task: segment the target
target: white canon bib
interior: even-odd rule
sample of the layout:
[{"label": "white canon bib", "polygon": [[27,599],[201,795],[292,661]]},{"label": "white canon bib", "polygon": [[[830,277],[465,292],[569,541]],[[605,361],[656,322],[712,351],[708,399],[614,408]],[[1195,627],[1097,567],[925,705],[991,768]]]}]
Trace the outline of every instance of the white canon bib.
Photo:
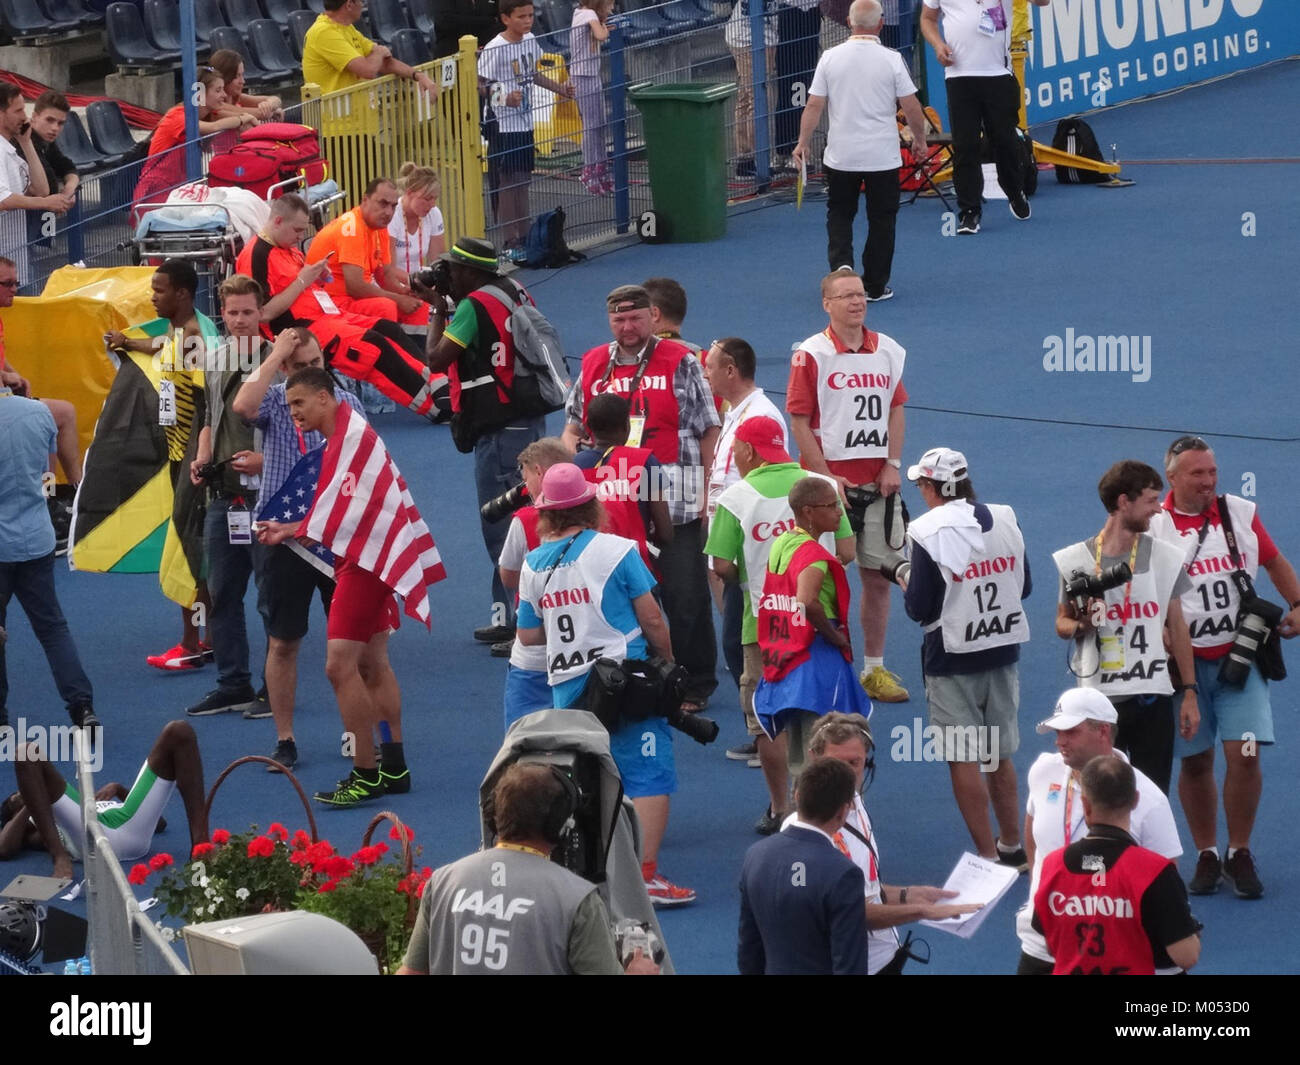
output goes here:
[{"label": "white canon bib", "polygon": [[878,333],[877,351],[870,353],[837,352],[828,336],[822,333],[806,339],[799,347],[816,361],[818,369],[817,379],[819,426],[817,433],[825,459],[835,461],[888,458],[888,422],[893,394],[902,377],[906,351],[890,337]]}]

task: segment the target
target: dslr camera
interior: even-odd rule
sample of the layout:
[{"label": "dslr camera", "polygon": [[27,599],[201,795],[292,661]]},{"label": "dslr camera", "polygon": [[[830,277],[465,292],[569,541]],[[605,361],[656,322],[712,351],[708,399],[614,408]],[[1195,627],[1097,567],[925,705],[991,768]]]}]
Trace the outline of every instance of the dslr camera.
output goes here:
[{"label": "dslr camera", "polygon": [[1255,595],[1243,597],[1232,644],[1226,656],[1222,659],[1218,676],[1223,684],[1238,687],[1243,686],[1262,646],[1273,636],[1273,631],[1285,614],[1282,608]]},{"label": "dslr camera", "polygon": [[436,260],[431,266],[417,271],[412,275],[415,281],[424,287],[432,290],[441,296],[452,297],[452,282],[450,266],[444,260]]},{"label": "dslr camera", "polygon": [[608,658],[598,659],[594,665],[589,683],[589,709],[611,733],[624,723],[641,721],[654,717],[662,717],[672,727],[702,744],[714,742],[720,727],[711,719],[681,710],[688,680],[686,668],[658,657],[648,659],[628,659],[620,663]]},{"label": "dslr camera", "polygon": [[521,482],[505,492],[483,504],[480,509],[481,518],[485,523],[494,524],[507,518],[529,503],[529,495],[525,484]]},{"label": "dslr camera", "polygon": [[218,479],[229,460],[223,460],[219,462],[209,462],[202,465],[198,468],[197,475],[199,479],[209,484]]},{"label": "dslr camera", "polygon": [[1098,574],[1092,574],[1080,569],[1073,570],[1065,585],[1065,594],[1081,615],[1086,613],[1089,599],[1101,599],[1106,592],[1131,580],[1132,572],[1127,562],[1120,562],[1103,570]]}]

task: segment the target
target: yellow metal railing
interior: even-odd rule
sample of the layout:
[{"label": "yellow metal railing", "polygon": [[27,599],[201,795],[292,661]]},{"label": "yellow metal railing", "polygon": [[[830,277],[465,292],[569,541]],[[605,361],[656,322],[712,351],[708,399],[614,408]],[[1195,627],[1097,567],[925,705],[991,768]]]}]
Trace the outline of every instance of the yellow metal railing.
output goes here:
[{"label": "yellow metal railing", "polygon": [[438,170],[442,186],[439,203],[444,219],[448,247],[458,236],[484,237],[485,221],[482,186],[483,152],[479,123],[480,111],[474,37],[461,37],[457,54],[419,66],[441,89],[436,103],[415,82],[386,75],[324,96],[314,82],[302,85],[302,122],[319,131],[322,153],[329,163],[329,175],[347,195],[348,204],[358,204],[366,186],[377,177],[396,178],[400,166],[407,161]]}]

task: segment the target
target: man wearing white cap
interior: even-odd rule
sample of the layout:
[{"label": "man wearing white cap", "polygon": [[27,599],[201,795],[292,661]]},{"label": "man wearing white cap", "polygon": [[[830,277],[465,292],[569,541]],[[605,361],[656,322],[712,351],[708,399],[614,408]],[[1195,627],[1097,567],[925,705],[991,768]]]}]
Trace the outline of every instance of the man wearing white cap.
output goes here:
[{"label": "man wearing white cap", "polygon": [[[1017,780],[1011,757],[1018,748],[1018,646],[1029,639],[1028,621],[1020,604],[1032,591],[1027,555],[1014,511],[1009,506],[977,503],[964,454],[941,446],[929,450],[907,471],[929,509],[910,525],[911,561],[904,597],[906,612],[924,628],[922,663],[931,725],[941,731],[955,799],[977,850],[983,857],[1027,871],[1027,859],[1019,838]],[[999,831],[995,840],[987,808],[991,801]]]},{"label": "man wearing white cap", "polygon": [[[1087,832],[1080,789],[1080,774],[1089,761],[1098,756],[1116,753],[1112,741],[1118,715],[1108,699],[1094,688],[1074,688],[1062,693],[1051,716],[1036,726],[1040,734],[1055,732],[1056,753],[1040,755],[1031,767],[1027,779],[1028,796],[1024,834],[1032,868],[1029,901],[1036,896],[1046,855],[1082,838]],[[1131,815],[1129,833],[1137,844],[1174,861],[1183,852],[1167,797],[1145,774],[1135,768],[1138,802]],[[1043,936],[1032,928],[1032,900],[1017,913],[1016,926],[1022,949],[1018,975],[1048,975],[1054,963]]]}]

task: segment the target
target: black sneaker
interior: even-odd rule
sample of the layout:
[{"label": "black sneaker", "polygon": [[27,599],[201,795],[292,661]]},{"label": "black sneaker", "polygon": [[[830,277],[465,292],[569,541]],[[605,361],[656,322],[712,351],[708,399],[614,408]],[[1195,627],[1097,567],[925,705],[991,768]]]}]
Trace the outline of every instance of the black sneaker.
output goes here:
[{"label": "black sneaker", "polygon": [[399,771],[395,773],[388,773],[381,765],[380,770],[381,780],[387,793],[392,794],[405,794],[411,790],[411,777],[409,769],[405,766]]},{"label": "black sneaker", "polygon": [[1216,850],[1206,850],[1199,853],[1195,872],[1188,886],[1189,893],[1193,895],[1208,895],[1217,893],[1223,877],[1223,866]]},{"label": "black sneaker", "polygon": [[998,857],[997,864],[1014,868],[1022,875],[1029,871],[1029,862],[1023,846],[1019,846],[1013,851],[1005,851],[999,843],[997,847]]},{"label": "black sneaker", "polygon": [[490,651],[491,658],[504,658],[508,659],[512,654],[514,643],[513,639],[492,644]]},{"label": "black sneaker", "polygon": [[755,824],[755,830],[759,835],[768,836],[781,830],[782,818],[773,814],[770,805]]},{"label": "black sneaker", "polygon": [[1253,857],[1247,848],[1239,848],[1223,864],[1223,878],[1232,886],[1237,897],[1245,899],[1256,899],[1262,896],[1264,889],[1257,873]]},{"label": "black sneaker", "polygon": [[373,780],[366,780],[355,767],[348,776],[339,782],[334,790],[317,792],[314,796],[316,801],[333,808],[350,808],[370,800],[382,797],[385,793],[385,786],[381,773],[377,768],[369,771],[375,775]]},{"label": "black sneaker", "polygon": [[980,230],[981,215],[977,211],[963,211],[960,216],[957,232],[960,235],[971,235],[978,234]]},{"label": "black sneaker", "polygon": [[263,719],[271,717],[272,713],[269,703],[267,688],[264,684],[256,694],[256,700],[254,704],[243,712],[243,719]]},{"label": "black sneaker", "polygon": [[92,704],[88,702],[69,706],[68,711],[72,723],[76,726],[91,729],[102,728],[101,720],[96,716]]},{"label": "black sneaker", "polygon": [[1009,200],[1010,211],[1017,220],[1028,220],[1031,216],[1031,207],[1027,198],[1022,192],[1017,196]]},{"label": "black sneaker", "polygon": [[873,295],[868,293],[866,298],[868,302],[883,302],[891,299],[895,296],[892,288],[886,286],[877,294]]},{"label": "black sneaker", "polygon": [[270,757],[278,765],[268,766],[268,772],[277,773],[285,769],[293,770],[296,766],[298,758],[296,742],[291,740],[278,740],[275,748]]},{"label": "black sneaker", "polygon": [[748,762],[751,758],[757,757],[757,747],[755,739],[746,743],[726,750],[725,755],[727,759],[732,760]]},{"label": "black sneaker", "polygon": [[242,690],[233,692],[216,689],[206,695],[201,701],[186,709],[187,716],[209,716],[226,713],[244,711],[257,706],[257,695],[250,686]]},{"label": "black sneaker", "polygon": [[500,643],[506,641],[513,641],[515,637],[515,630],[514,626],[498,625],[494,625],[474,629],[473,638],[477,641],[492,644]]}]

